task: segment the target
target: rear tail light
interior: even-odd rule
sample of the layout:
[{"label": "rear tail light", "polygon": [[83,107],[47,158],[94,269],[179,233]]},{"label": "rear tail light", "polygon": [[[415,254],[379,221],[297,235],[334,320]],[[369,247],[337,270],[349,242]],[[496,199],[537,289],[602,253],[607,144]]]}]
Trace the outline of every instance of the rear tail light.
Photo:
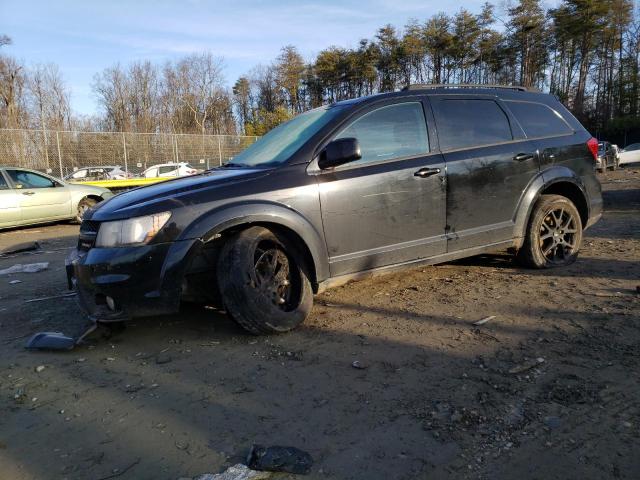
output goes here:
[{"label": "rear tail light", "polygon": [[598,155],[598,140],[592,137],[587,142],[587,146],[593,157],[595,163],[597,161]]}]

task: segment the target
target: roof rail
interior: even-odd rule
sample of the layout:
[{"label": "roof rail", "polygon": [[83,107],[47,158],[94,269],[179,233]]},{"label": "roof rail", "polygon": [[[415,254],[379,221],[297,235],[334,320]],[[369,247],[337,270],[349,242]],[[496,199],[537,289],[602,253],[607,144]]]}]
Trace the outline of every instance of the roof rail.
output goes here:
[{"label": "roof rail", "polygon": [[497,85],[489,84],[412,84],[403,88],[402,91],[420,90],[427,89],[449,88],[454,89],[460,88],[497,89],[517,90],[520,91],[537,92],[537,89],[520,86]]}]

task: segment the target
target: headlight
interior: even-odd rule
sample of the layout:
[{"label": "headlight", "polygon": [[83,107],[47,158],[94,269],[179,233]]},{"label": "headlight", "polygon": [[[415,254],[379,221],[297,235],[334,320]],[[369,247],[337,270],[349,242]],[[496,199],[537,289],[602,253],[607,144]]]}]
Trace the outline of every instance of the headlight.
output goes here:
[{"label": "headlight", "polygon": [[158,214],[118,221],[105,222],[101,223],[96,240],[96,247],[113,247],[144,244],[150,241],[159,231],[164,226],[171,216],[171,212],[164,212]]}]

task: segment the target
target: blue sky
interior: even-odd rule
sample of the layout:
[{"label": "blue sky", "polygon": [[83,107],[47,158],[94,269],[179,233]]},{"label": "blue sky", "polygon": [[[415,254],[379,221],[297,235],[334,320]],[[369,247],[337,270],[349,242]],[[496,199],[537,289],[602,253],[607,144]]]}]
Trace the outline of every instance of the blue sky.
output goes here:
[{"label": "blue sky", "polygon": [[[288,44],[296,45],[308,60],[322,49],[332,45],[355,46],[360,38],[371,38],[379,27],[387,23],[401,27],[411,18],[422,20],[440,11],[451,13],[460,9],[460,3],[434,0],[374,0],[276,1],[254,0],[216,1],[192,0],[175,1],[161,0],[122,1],[114,0],[0,0],[0,32],[12,37],[14,45],[3,47],[3,51],[18,58],[28,65],[51,62],[59,65],[72,92],[72,108],[78,113],[91,114],[96,112],[96,103],[90,88],[94,74],[118,62],[124,64],[145,58],[160,63],[192,52],[209,51],[224,58],[226,81],[231,85],[236,78],[258,64],[267,64],[277,56],[281,47]],[[463,5],[473,12],[479,11],[484,0],[468,0]]]}]

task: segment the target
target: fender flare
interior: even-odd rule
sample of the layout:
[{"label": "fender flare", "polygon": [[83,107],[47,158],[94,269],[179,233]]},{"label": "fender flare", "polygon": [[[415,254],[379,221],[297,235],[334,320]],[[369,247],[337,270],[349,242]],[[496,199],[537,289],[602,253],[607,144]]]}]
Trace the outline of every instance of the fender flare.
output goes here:
[{"label": "fender flare", "polygon": [[[329,277],[329,270],[328,255],[322,233],[302,215],[294,209],[278,203],[265,201],[257,201],[255,202],[243,202],[224,206],[207,212],[192,222],[181,234],[176,243],[188,243],[193,245],[188,252],[181,252],[187,262],[192,256],[197,254],[202,246],[227,229],[242,225],[261,224],[267,223],[277,225],[294,232],[302,241],[310,254],[313,265],[311,265],[314,283],[319,283]],[[180,240],[192,240],[189,242],[180,242]]]},{"label": "fender flare", "polygon": [[[579,176],[572,170],[566,167],[560,166],[554,166],[538,173],[529,184],[521,197],[514,222],[514,247],[519,248],[522,246],[531,214],[535,204],[544,191],[553,185],[559,183],[570,183],[579,189],[585,201],[586,208],[589,209],[589,198],[585,187]],[[589,217],[589,212],[587,211],[587,217]]]}]

